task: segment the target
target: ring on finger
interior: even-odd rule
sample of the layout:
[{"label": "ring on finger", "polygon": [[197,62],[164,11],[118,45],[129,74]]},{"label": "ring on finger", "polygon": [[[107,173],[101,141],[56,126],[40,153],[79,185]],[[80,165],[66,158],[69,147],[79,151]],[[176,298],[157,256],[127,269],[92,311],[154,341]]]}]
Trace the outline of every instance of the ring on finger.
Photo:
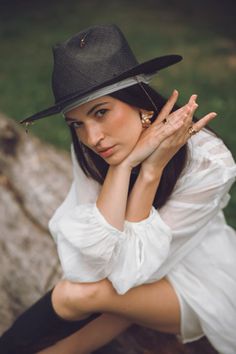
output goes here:
[{"label": "ring on finger", "polygon": [[196,134],[199,132],[197,130],[192,127],[194,126],[190,126],[188,130],[188,134],[191,136]]},{"label": "ring on finger", "polygon": [[162,122],[164,125],[168,123],[168,119],[166,118],[165,117],[162,121]]}]

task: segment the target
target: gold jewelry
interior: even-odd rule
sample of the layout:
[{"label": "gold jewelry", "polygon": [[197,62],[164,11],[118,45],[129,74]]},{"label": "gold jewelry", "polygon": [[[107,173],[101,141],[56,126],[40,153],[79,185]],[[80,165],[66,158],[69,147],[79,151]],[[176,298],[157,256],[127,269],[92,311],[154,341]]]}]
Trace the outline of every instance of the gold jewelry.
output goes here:
[{"label": "gold jewelry", "polygon": [[165,117],[162,121],[162,122],[164,125],[168,123],[168,119],[166,118]]},{"label": "gold jewelry", "polygon": [[154,113],[154,111],[151,111],[146,113],[142,112],[141,113],[141,119],[142,127],[144,128],[148,128],[151,124],[151,122],[150,117],[151,119]]},{"label": "gold jewelry", "polygon": [[196,134],[197,133],[199,132],[192,127],[194,126],[190,126],[188,130],[189,135],[191,136]]}]

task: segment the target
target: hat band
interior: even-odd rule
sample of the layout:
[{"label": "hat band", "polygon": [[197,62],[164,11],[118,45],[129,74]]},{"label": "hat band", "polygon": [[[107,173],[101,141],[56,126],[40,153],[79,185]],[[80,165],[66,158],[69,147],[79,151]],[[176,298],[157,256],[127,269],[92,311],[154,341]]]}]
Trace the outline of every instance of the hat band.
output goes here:
[{"label": "hat band", "polygon": [[116,83],[112,84],[100,89],[96,90],[89,94],[79,98],[72,103],[63,108],[62,113],[64,114],[72,109],[77,107],[84,103],[86,103],[94,99],[99,98],[108,94],[122,89],[136,84],[140,82],[143,82],[147,84],[149,83],[153,75],[153,74],[149,75],[143,74],[139,75],[137,75],[133,77],[125,79]]}]

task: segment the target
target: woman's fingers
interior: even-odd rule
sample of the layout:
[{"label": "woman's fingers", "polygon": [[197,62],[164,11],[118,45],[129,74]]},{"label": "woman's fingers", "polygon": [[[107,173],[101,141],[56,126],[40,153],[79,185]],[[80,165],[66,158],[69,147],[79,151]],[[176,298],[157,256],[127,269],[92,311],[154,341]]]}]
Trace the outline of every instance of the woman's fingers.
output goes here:
[{"label": "woman's fingers", "polygon": [[192,123],[192,118],[194,113],[198,106],[193,99],[192,103],[188,105],[185,106],[184,110],[180,109],[181,110],[175,111],[171,116],[169,120],[168,118],[167,124],[163,124],[163,123],[153,126],[153,128],[158,130],[159,135],[159,139],[162,138],[162,140],[172,136],[177,139],[178,139],[178,137],[184,134]]},{"label": "woman's fingers", "polygon": [[191,105],[192,103],[193,105],[194,101],[195,103],[198,96],[196,94],[192,94],[194,95],[191,95],[189,100],[188,103],[189,104]]},{"label": "woman's fingers", "polygon": [[172,110],[174,106],[177,101],[179,94],[177,90],[174,90],[172,94],[163,107],[158,115],[157,119],[156,120],[153,124],[155,124],[155,122],[160,122],[164,120],[170,113]]},{"label": "woman's fingers", "polygon": [[147,131],[144,132],[144,136],[147,135],[148,139],[149,147],[155,150],[160,144],[164,143],[164,145],[173,144],[177,144],[182,145],[188,140],[190,136],[194,134],[203,128],[212,119],[216,116],[216,112],[212,112],[206,115],[200,120],[196,123],[192,122],[193,117],[198,106],[196,102],[197,98],[196,94],[191,95],[188,102],[183,106],[171,113],[172,110],[177,100],[178,96],[178,91],[174,90],[171,96],[165,105],[162,109],[156,120]]},{"label": "woman's fingers", "polygon": [[185,130],[186,129],[190,126],[192,122],[193,116],[195,112],[198,107],[198,104],[196,103],[194,97],[192,101],[192,102],[187,104],[184,108],[183,110],[178,110],[174,112],[171,114],[169,119],[168,120],[168,124],[170,124],[170,125],[179,121],[179,122],[183,122],[183,130],[185,126]]},{"label": "woman's fingers", "polygon": [[193,114],[198,106],[196,102],[197,96],[196,94],[191,95],[189,100],[187,104],[181,107],[175,111],[171,113],[170,113],[178,97],[178,92],[175,90],[170,98],[167,102],[158,116],[157,120],[153,123],[153,125],[157,125],[163,123],[163,121],[165,121],[171,124],[172,124],[173,121],[182,120],[184,121],[189,120],[190,117],[192,119]]},{"label": "woman's fingers", "polygon": [[185,107],[185,113],[188,117],[192,117],[195,111],[198,107],[198,104],[196,102],[197,96],[198,95],[194,94],[192,95],[191,95],[189,100],[187,104],[183,107]]},{"label": "woman's fingers", "polygon": [[188,133],[189,128],[192,124],[193,115],[198,107],[197,102],[196,104],[197,94],[192,94],[187,104],[174,112],[170,114],[168,119],[167,124],[159,123],[154,126],[154,129],[159,129],[160,134],[160,128],[163,132],[162,136],[163,140],[169,138],[171,139],[167,139],[166,143],[170,142],[170,140],[179,142],[186,141],[186,133]]},{"label": "woman's fingers", "polygon": [[193,125],[193,129],[197,131],[199,131],[203,128],[213,119],[217,116],[217,113],[213,112],[209,113],[203,117],[197,122],[194,124]]},{"label": "woman's fingers", "polygon": [[185,126],[187,126],[192,123],[192,121],[194,114],[198,107],[198,105],[195,101],[195,100],[190,104],[189,104],[186,110],[186,112],[184,118]]},{"label": "woman's fingers", "polygon": [[[171,132],[167,137],[168,139],[163,143],[169,145],[170,144],[180,146],[186,143],[186,142],[190,136],[191,131],[189,131],[190,127],[193,127],[192,122],[193,116],[195,112],[198,107],[198,105],[195,101],[197,96],[196,95],[192,95],[190,99],[188,104],[185,106],[185,110],[184,112],[180,111],[179,112],[177,111],[173,113],[172,117],[168,120],[168,124],[167,124],[163,127],[167,128],[167,126],[172,127]],[[193,132],[192,135],[194,134]]]}]

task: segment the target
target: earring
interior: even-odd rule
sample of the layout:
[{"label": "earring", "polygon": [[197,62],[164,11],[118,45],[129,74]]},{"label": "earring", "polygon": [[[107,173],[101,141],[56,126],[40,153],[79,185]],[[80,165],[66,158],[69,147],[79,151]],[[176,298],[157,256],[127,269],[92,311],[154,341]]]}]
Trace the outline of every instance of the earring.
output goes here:
[{"label": "earring", "polygon": [[151,112],[145,112],[147,113],[141,112],[141,119],[142,127],[144,128],[148,128],[151,124],[151,122],[150,117],[151,119],[154,113],[154,111],[149,111]]}]

